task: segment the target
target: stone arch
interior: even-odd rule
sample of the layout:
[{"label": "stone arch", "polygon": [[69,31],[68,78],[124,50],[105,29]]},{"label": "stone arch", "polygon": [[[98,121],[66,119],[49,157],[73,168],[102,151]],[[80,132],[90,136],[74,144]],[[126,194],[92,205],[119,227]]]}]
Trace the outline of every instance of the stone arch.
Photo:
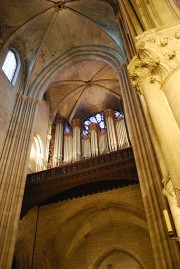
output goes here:
[{"label": "stone arch", "polygon": [[62,55],[58,57],[45,68],[37,77],[29,89],[26,89],[26,94],[34,98],[40,99],[43,95],[52,82],[55,77],[59,72],[65,68],[67,68],[71,65],[77,61],[86,59],[92,59],[101,60],[105,62],[111,66],[117,72],[118,72],[120,68],[124,63],[125,61],[123,53],[121,53],[111,48],[103,46],[79,46],[81,47],[74,48]]},{"label": "stone arch", "polygon": [[45,256],[41,256],[38,262],[36,263],[38,264],[34,264],[33,267],[33,268],[38,269],[51,269],[51,267],[46,257]]},{"label": "stone arch", "polygon": [[111,249],[105,251],[95,262],[90,269],[98,269],[103,260],[104,260],[113,253],[116,252],[124,253],[125,254],[129,256],[135,260],[140,266],[142,269],[145,268],[143,265],[140,257],[137,257],[137,254],[132,252],[129,252],[129,251],[125,249],[121,249],[117,247],[113,248],[109,248]]},{"label": "stone arch", "polygon": [[23,239],[21,239],[16,242],[15,250],[14,254],[13,265],[12,269],[30,269],[31,263],[30,255],[30,251],[28,247],[28,243]]},{"label": "stone arch", "polygon": [[[90,204],[86,209],[79,212],[73,216],[67,221],[66,225],[79,215],[81,214],[85,214],[88,212],[87,216],[83,220],[83,224],[81,227],[77,227],[77,230],[74,231],[74,236],[72,236],[72,239],[61,255],[61,261],[68,258],[68,257],[76,248],[79,242],[89,234],[94,231],[107,225],[112,224],[117,224],[120,220],[118,212],[123,216],[123,220],[120,222],[128,223],[134,226],[136,230],[147,234],[148,232],[147,224],[145,219],[144,212],[133,206],[123,202],[117,204],[112,202],[106,206],[102,204],[98,204],[97,208],[92,208]],[[115,214],[111,215],[108,219],[105,215],[111,208]],[[60,229],[64,229],[61,226]],[[109,203],[109,201],[106,202]]]},{"label": "stone arch", "polygon": [[[143,221],[142,221],[134,215],[132,214],[127,213],[127,211],[122,212],[121,210],[118,215],[118,211],[116,209],[116,214],[113,215],[115,216],[108,216],[107,212],[104,209],[102,212],[98,211],[94,214],[90,214],[89,218],[84,221],[82,226],[80,227],[78,231],[75,232],[75,236],[73,237],[71,242],[69,245],[68,249],[66,250],[65,257],[67,257],[73,250],[76,246],[78,242],[79,242],[84,238],[85,238],[87,234],[91,233],[91,232],[99,229],[99,228],[109,224],[110,223],[115,223],[120,222],[120,217],[124,218],[121,222],[133,224],[131,225],[136,226],[136,229],[140,229],[145,232],[147,232],[147,224]],[[109,208],[107,211],[111,210]]]}]

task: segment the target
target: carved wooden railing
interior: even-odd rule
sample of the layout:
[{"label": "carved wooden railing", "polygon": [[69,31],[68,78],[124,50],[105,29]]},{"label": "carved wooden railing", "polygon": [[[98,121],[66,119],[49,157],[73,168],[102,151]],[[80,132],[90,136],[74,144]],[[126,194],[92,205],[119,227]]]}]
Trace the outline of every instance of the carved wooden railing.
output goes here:
[{"label": "carved wooden railing", "polygon": [[132,148],[131,147],[125,148],[118,151],[112,152],[92,158],[83,160],[62,166],[31,174],[27,176],[26,184],[21,215],[21,217],[25,215],[30,209],[38,205],[46,200],[51,197],[61,192],[72,188],[78,186],[92,182],[106,180],[131,180],[138,181],[138,177]]}]

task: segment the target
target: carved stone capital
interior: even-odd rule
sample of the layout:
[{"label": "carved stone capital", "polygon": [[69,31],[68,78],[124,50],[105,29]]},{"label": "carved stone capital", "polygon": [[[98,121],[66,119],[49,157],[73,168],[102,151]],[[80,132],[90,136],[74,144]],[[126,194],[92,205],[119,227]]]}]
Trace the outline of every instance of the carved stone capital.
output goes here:
[{"label": "carved stone capital", "polygon": [[142,80],[148,76],[150,76],[150,82],[152,83],[156,81],[162,85],[166,78],[176,69],[180,67],[180,37],[179,24],[177,24],[165,29],[159,28],[154,29],[146,32],[136,38],[137,42],[136,43],[137,54],[130,63],[128,67],[129,74],[132,86],[138,93],[142,93],[141,84]]}]

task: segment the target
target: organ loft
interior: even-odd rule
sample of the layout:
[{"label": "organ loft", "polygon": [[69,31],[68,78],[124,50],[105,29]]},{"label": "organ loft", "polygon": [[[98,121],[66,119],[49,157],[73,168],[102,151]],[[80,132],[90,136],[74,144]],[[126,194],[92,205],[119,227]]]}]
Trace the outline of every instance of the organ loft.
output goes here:
[{"label": "organ loft", "polygon": [[179,92],[180,76],[180,5],[178,0],[57,0],[7,1],[0,0],[0,169],[0,268],[5,269],[147,269],[178,269],[180,264],[179,246],[180,238],[180,108],[180,96]]}]

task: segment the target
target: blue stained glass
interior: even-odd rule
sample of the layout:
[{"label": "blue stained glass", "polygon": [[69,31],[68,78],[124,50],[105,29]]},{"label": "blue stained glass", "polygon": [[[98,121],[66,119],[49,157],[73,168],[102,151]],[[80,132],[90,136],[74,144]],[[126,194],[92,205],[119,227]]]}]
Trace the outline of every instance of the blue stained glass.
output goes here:
[{"label": "blue stained glass", "polygon": [[71,126],[67,120],[65,123],[65,133],[67,134],[71,132]]},{"label": "blue stained glass", "polygon": [[89,120],[85,120],[84,123],[85,125],[89,125],[90,123],[90,121]]},{"label": "blue stained glass", "polygon": [[101,122],[102,118],[101,114],[99,112],[97,115],[96,113],[96,118],[97,122]]},{"label": "blue stained glass", "polygon": [[115,111],[115,116],[118,120],[119,119],[124,117],[122,113],[118,111]]},{"label": "blue stained glass", "polygon": [[104,120],[103,122],[102,120],[99,124],[100,128],[103,129],[105,128]]},{"label": "blue stained glass", "polygon": [[[98,125],[100,130],[105,130],[106,128],[104,120],[104,117],[102,112],[99,112],[95,114],[90,116],[90,117],[84,120],[83,135],[88,135],[89,131],[89,125],[91,122],[99,124]],[[115,111],[115,117],[118,119],[124,117],[124,115],[119,111]]]},{"label": "blue stained glass", "polygon": [[92,122],[95,123],[97,123],[97,121],[95,117],[96,116],[92,116],[88,119]]}]

